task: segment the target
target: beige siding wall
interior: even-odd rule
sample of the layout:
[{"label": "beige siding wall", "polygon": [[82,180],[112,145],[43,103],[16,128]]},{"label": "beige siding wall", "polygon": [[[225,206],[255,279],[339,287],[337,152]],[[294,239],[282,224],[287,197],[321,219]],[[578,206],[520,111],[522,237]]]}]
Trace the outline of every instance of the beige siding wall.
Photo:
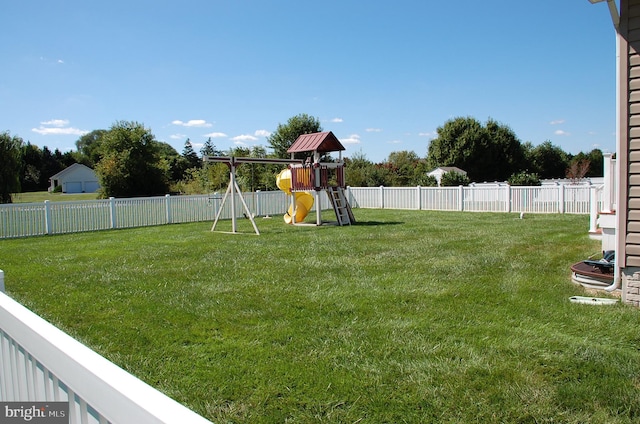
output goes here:
[{"label": "beige siding wall", "polygon": [[626,139],[627,153],[627,166],[628,178],[626,186],[626,211],[627,221],[624,241],[625,253],[623,264],[628,267],[640,267],[640,0],[628,0],[621,3],[621,30],[624,40],[621,46],[621,76],[621,84],[626,95],[621,96],[621,101],[627,104],[621,106],[621,111],[626,112],[621,118],[622,142]]}]

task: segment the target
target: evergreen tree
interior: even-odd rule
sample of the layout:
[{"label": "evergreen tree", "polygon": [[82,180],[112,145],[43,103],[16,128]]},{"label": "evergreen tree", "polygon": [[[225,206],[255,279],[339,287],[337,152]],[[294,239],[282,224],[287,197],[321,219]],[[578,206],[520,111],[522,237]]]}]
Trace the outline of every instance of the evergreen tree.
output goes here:
[{"label": "evergreen tree", "polygon": [[200,150],[202,157],[209,156],[219,156],[223,153],[222,152],[216,148],[211,139],[211,137],[209,137]]},{"label": "evergreen tree", "polygon": [[201,161],[199,157],[193,148],[193,146],[189,139],[187,139],[184,146],[183,150],[182,155],[186,160],[188,164],[188,168],[201,168]]}]

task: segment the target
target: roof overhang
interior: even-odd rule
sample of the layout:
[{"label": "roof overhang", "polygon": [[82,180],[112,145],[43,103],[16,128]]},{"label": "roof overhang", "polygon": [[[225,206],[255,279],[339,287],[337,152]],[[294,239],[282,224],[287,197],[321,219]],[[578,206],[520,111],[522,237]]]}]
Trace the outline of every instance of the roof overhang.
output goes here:
[{"label": "roof overhang", "polygon": [[617,6],[615,0],[587,0],[591,3],[594,4],[606,1],[608,5],[611,18],[614,26],[618,31],[620,21],[620,17]]}]

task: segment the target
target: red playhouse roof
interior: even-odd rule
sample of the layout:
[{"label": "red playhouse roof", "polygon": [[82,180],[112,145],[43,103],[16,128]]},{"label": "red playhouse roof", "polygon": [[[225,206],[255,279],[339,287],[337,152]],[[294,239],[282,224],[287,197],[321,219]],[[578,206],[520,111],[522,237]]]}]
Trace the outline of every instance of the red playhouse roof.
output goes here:
[{"label": "red playhouse roof", "polygon": [[339,141],[331,131],[323,132],[300,135],[287,151],[289,153],[315,151],[322,153],[345,150],[344,146]]}]

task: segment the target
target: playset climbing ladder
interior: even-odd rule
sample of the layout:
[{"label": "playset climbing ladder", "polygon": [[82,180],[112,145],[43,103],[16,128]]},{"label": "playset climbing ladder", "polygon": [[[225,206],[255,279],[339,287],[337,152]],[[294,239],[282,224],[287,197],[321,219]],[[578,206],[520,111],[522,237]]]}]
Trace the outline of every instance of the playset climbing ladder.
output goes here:
[{"label": "playset climbing ladder", "polygon": [[340,226],[346,225],[350,225],[355,222],[352,210],[348,201],[346,198],[344,190],[342,187],[329,187],[326,191],[337,218],[337,221]]}]

